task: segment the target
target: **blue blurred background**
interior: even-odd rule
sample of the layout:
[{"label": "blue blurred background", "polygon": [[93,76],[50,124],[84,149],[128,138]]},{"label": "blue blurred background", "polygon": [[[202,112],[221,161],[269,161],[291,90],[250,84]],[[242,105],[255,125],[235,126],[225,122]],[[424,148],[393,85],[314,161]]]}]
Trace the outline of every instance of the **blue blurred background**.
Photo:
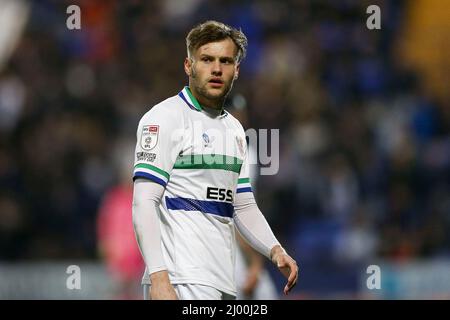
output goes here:
[{"label": "blue blurred background", "polygon": [[[126,242],[130,233],[131,164],[138,120],[152,105],[178,92],[187,82],[182,66],[186,54],[185,37],[193,25],[212,18],[242,29],[249,39],[249,51],[229,100],[230,108],[239,115],[246,129],[280,129],[280,172],[274,176],[260,176],[256,183],[258,203],[280,241],[288,248],[300,265],[300,281],[289,299],[346,298],[450,298],[450,100],[449,85],[450,63],[450,1],[360,1],[356,0],[280,1],[219,0],[117,1],[22,1],[0,0],[0,298],[140,298],[139,279],[143,267],[134,242]],[[94,280],[75,293],[65,290],[66,267],[71,264],[81,265],[82,273]],[[382,290],[368,290],[366,267],[373,264],[381,265]],[[68,30],[66,8],[73,3],[81,6],[81,30]],[[368,30],[366,8],[374,3],[381,8],[381,30]],[[281,294],[284,281],[272,266],[267,265]],[[24,273],[35,279],[24,284]],[[115,209],[118,219],[107,217]],[[117,235],[126,224],[122,239]]]}]

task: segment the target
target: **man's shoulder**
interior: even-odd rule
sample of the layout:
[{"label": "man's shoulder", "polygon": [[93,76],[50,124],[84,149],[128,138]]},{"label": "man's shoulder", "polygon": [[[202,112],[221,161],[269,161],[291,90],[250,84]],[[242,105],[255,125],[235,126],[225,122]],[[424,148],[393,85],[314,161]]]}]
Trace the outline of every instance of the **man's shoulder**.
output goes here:
[{"label": "man's shoulder", "polygon": [[228,122],[230,123],[232,127],[238,131],[239,131],[245,134],[245,131],[240,121],[229,112],[225,109],[225,110],[227,113],[226,117],[227,117]]},{"label": "man's shoulder", "polygon": [[177,118],[181,118],[183,113],[182,106],[180,99],[177,95],[175,95],[164,100],[151,107],[146,113],[142,116],[141,121],[145,121],[148,119],[167,119],[174,122]]}]

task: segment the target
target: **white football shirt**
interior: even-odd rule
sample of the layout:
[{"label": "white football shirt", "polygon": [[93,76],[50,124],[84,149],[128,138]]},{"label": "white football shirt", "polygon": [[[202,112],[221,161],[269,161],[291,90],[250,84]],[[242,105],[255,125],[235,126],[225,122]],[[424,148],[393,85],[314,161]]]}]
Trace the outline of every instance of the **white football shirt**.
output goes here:
[{"label": "white football shirt", "polygon": [[[159,216],[162,241],[161,245],[171,284],[195,283],[210,286],[229,294],[236,295],[236,288],[234,275],[236,247],[233,218],[234,211],[233,202],[236,193],[252,192],[247,161],[247,145],[244,129],[237,119],[224,110],[220,116],[212,116],[204,110],[186,86],[178,95],[171,97],[156,105],[142,117],[138,125],[133,179],[145,178],[166,187],[159,208]],[[150,284],[149,274],[153,271],[146,269],[141,283]]]}]

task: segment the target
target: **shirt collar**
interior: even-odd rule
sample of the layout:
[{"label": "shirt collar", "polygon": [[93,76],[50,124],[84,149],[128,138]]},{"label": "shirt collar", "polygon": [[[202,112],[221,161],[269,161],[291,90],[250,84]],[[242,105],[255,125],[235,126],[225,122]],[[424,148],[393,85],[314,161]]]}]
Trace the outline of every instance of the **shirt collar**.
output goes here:
[{"label": "shirt collar", "polygon": [[185,86],[179,94],[183,100],[187,103],[190,108],[199,111],[201,111],[203,108],[198,101],[194,96],[190,90],[188,86]]},{"label": "shirt collar", "polygon": [[[188,106],[192,109],[197,111],[201,111],[205,109],[204,108],[198,101],[192,93],[189,87],[190,86],[185,86],[179,94],[178,94]],[[220,116],[224,116],[228,113],[223,109],[220,115]]]}]

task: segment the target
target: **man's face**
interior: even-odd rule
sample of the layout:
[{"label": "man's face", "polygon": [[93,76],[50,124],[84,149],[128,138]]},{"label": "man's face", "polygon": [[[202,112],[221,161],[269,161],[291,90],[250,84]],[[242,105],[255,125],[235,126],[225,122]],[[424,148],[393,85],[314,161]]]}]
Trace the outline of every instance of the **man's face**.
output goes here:
[{"label": "man's face", "polygon": [[192,59],[186,58],[185,63],[185,71],[190,78],[190,84],[196,92],[202,98],[209,101],[219,101],[224,99],[231,89],[234,81],[238,77],[239,66],[236,60],[236,55],[237,47],[230,38],[221,41],[208,43],[198,48],[193,54]]}]

